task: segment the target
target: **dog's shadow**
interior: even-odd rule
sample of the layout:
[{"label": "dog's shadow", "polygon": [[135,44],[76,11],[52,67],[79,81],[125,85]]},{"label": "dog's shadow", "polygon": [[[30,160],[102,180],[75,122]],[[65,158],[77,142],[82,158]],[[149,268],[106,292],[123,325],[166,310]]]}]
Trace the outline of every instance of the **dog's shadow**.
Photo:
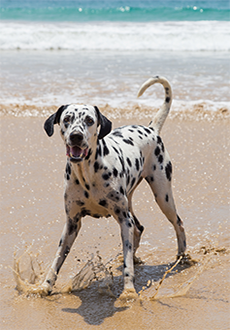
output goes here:
[{"label": "dog's shadow", "polygon": [[[111,294],[107,291],[100,292],[99,287],[101,282],[93,282],[89,287],[85,289],[80,291],[76,291],[71,293],[81,299],[81,306],[77,308],[63,308],[62,311],[68,313],[76,313],[82,316],[85,322],[91,325],[99,325],[103,323],[105,319],[114,315],[115,313],[124,311],[130,307],[129,303],[120,307],[116,307],[115,303],[117,299],[122,292],[123,286],[123,276],[121,275],[119,276],[115,276],[113,280],[113,284],[111,287]],[[135,265],[135,288],[138,293],[147,283],[150,280],[157,282],[162,279],[165,273],[172,265],[167,264],[163,264],[154,266],[144,265],[146,264]],[[191,267],[191,265],[183,264],[185,265],[178,264],[172,272],[167,275],[167,277],[173,276],[181,272],[186,268]],[[122,270],[123,266],[119,266],[118,269]]]}]

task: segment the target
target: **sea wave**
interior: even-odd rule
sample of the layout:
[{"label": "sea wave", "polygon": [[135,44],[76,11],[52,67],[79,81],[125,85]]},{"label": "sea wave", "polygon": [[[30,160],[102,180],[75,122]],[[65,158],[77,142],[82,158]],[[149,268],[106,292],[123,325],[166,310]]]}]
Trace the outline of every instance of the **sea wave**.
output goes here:
[{"label": "sea wave", "polygon": [[51,23],[45,22],[41,23],[31,22],[16,22],[0,21],[0,50],[72,50],[76,51],[83,50],[117,50],[121,51],[134,50],[173,51],[230,51],[230,22],[210,21],[184,22],[151,22],[139,23],[109,22],[85,23],[61,22]]},{"label": "sea wave", "polygon": [[2,20],[17,20],[40,21],[73,21],[77,22],[90,21],[129,21],[133,22],[160,21],[179,21],[188,20],[192,21],[203,20],[216,20],[225,21],[229,20],[229,8],[219,6],[219,8],[212,7],[212,4],[206,5],[202,1],[200,5],[191,5],[183,6],[180,2],[172,4],[168,3],[168,7],[155,2],[140,3],[135,5],[132,1],[120,2],[120,6],[118,2],[104,4],[103,2],[98,5],[94,3],[88,4],[66,3],[63,0],[62,4],[49,4],[45,6],[45,4],[36,5],[36,3],[29,5],[24,3],[24,6],[19,3],[14,6],[3,6],[0,10],[0,16]]}]

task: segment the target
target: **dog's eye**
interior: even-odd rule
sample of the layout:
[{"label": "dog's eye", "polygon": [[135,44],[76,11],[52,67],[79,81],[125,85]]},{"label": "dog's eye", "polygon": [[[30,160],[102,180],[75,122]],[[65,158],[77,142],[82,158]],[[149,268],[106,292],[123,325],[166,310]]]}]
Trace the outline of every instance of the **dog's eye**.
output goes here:
[{"label": "dog's eye", "polygon": [[64,118],[63,122],[65,123],[69,123],[71,119],[71,118],[72,117],[68,116]]},{"label": "dog's eye", "polygon": [[85,120],[86,124],[89,126],[93,125],[94,123],[94,121],[91,117],[87,116]]}]

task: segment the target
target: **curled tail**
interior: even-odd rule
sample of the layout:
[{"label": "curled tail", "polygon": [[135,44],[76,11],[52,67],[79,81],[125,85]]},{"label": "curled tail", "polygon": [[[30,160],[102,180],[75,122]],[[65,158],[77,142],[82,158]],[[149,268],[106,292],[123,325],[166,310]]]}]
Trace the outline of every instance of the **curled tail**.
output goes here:
[{"label": "curled tail", "polygon": [[145,91],[148,88],[152,85],[156,83],[158,83],[162,84],[165,90],[165,99],[163,104],[156,114],[153,120],[149,126],[153,126],[158,134],[159,134],[164,123],[169,112],[172,101],[172,92],[171,87],[168,81],[163,77],[155,76],[155,77],[148,79],[141,87],[138,93],[138,97],[140,97]]}]

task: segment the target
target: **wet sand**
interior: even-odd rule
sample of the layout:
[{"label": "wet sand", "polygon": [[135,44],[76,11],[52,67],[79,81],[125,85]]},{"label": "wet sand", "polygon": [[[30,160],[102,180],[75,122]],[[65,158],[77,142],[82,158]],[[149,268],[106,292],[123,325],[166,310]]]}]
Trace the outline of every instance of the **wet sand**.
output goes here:
[{"label": "wet sand", "polygon": [[[119,228],[114,218],[100,219],[85,218],[81,231],[61,271],[57,284],[57,291],[68,279],[79,271],[90,258],[91,254],[98,251],[104,263],[109,262],[114,275],[114,282],[110,289],[115,297],[110,297],[108,293],[99,293],[99,282],[93,282],[91,286],[81,291],[68,294],[58,294],[45,298],[27,297],[16,292],[12,269],[15,250],[20,255],[30,246],[33,253],[38,255],[44,269],[50,264],[56,251],[65,219],[63,201],[63,173],[65,166],[65,148],[56,129],[56,133],[52,138],[48,138],[42,128],[44,118],[20,118],[2,115],[1,120],[1,175],[2,179],[1,190],[1,329],[178,329],[229,329],[229,208],[228,204],[229,184],[229,120],[200,121],[175,118],[168,118],[161,134],[172,159],[174,171],[173,181],[174,195],[180,217],[184,220],[188,243],[188,251],[199,263],[192,267],[179,266],[167,277],[162,286],[160,295],[170,294],[181,284],[193,277],[199,266],[207,262],[203,272],[194,282],[188,292],[183,297],[164,298],[154,301],[147,300],[155,293],[154,285],[144,292],[142,302],[122,304],[117,299],[122,290],[121,262],[117,256],[121,251],[121,244]],[[158,208],[147,185],[143,182],[134,195],[134,208],[138,217],[145,228],[140,247],[137,254],[145,263],[135,267],[136,288],[138,292],[151,280],[157,283],[163,276],[169,264],[175,260],[176,250],[176,238],[173,228]],[[112,121],[114,128],[129,122],[124,119]],[[137,122],[147,124],[148,118]],[[133,119],[128,123],[138,123]]]}]

